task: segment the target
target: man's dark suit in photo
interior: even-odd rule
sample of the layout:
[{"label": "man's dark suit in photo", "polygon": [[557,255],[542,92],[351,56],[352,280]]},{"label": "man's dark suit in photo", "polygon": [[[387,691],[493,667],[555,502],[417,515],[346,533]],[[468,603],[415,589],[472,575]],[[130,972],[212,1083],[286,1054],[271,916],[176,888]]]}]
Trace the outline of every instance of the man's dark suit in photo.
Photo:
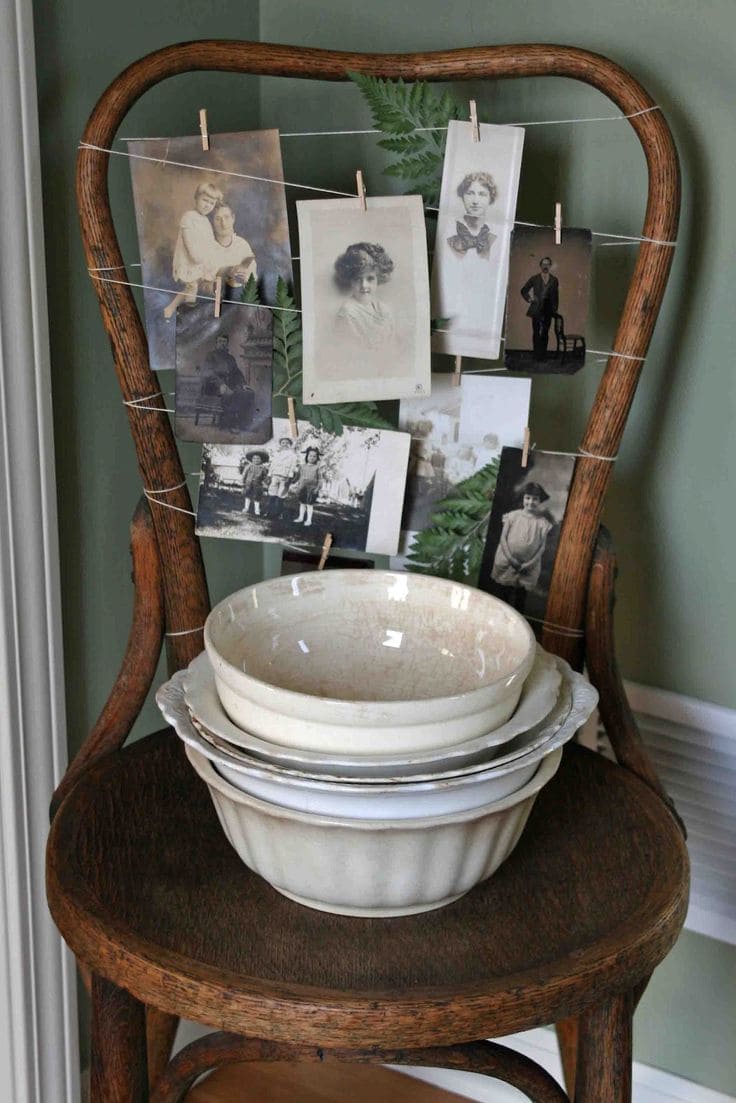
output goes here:
[{"label": "man's dark suit in photo", "polygon": [[539,262],[540,272],[529,278],[519,292],[528,304],[527,316],[531,318],[534,359],[544,360],[547,355],[549,329],[554,315],[558,313],[559,301],[559,281],[551,273],[552,259],[544,256]]}]

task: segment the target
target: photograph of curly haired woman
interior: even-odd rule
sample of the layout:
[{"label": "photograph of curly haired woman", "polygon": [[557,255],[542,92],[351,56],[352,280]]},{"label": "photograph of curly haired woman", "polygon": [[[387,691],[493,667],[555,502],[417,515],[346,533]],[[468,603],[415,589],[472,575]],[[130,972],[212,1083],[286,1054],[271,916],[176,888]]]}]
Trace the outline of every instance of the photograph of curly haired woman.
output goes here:
[{"label": "photograph of curly haired woman", "polygon": [[303,362],[303,398],[306,404],[391,399],[430,393],[430,331],[428,273],[422,197],[417,196],[368,198],[366,211],[361,208],[357,199],[302,201],[297,203],[300,241],[304,353]]},{"label": "photograph of curly haired woman", "polygon": [[499,356],[509,259],[509,243],[514,221],[524,135],[521,127],[480,125],[480,141],[473,140],[470,122],[451,121],[448,129],[432,275],[432,315],[446,320],[433,337],[432,346],[436,352],[493,359]]}]

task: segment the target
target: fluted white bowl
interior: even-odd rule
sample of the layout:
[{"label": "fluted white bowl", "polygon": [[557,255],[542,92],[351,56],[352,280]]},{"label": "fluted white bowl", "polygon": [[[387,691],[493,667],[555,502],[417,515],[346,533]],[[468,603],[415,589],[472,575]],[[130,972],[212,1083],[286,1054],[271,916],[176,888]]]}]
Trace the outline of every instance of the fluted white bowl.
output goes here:
[{"label": "fluted white bowl", "polygon": [[195,770],[206,783],[225,834],[245,864],[284,895],[313,908],[345,915],[376,917],[404,915],[426,911],[451,903],[491,875],[510,854],[520,837],[539,790],[550,781],[560,764],[561,749],[546,757],[530,782],[514,794],[476,809],[446,816],[404,820],[358,820],[314,815],[280,807],[241,792],[217,774],[211,762],[191,746],[184,747]]},{"label": "fluted white bowl", "polygon": [[327,753],[392,754],[433,749],[475,738],[505,722],[512,715],[535,656],[535,640],[529,625],[514,609],[482,591],[445,580],[402,572],[338,570],[271,579],[237,592],[216,606],[206,620],[204,638],[221,703],[234,724],[279,745]]}]

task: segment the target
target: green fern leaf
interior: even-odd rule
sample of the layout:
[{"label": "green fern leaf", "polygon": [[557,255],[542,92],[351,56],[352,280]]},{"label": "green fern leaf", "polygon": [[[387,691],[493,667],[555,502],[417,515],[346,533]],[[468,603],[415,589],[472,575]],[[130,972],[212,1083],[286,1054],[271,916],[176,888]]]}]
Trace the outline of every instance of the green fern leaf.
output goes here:
[{"label": "green fern leaf", "polygon": [[252,305],[260,305],[261,301],[258,285],[254,275],[252,273],[243,287],[241,297],[243,302]]}]

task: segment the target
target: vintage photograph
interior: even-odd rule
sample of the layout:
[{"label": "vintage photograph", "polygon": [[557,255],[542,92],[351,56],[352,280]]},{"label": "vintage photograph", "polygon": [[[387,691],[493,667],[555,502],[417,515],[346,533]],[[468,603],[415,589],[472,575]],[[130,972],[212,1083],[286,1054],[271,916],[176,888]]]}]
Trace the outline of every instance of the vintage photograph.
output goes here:
[{"label": "vintage photograph", "polygon": [[521,467],[522,451],[518,448],[503,448],[479,581],[480,588],[502,599],[530,618],[543,619],[545,611],[555,557],[575,463],[574,457],[532,450],[526,468]]},{"label": "vintage photograph", "polygon": [[499,357],[506,293],[510,237],[514,221],[524,138],[523,128],[480,124],[480,142],[473,141],[471,123],[452,120],[449,124],[443,171],[432,275],[432,317],[443,319],[443,325],[433,334],[432,345],[435,352],[492,359]]},{"label": "vintage photograph", "polygon": [[263,447],[207,444],[203,447],[202,477],[198,505],[196,528],[198,535],[277,542],[308,548],[321,548],[328,533],[332,534],[334,547],[391,555],[397,551],[409,449],[409,436],[398,432],[346,427],[340,436],[299,421],[297,438],[291,438],[289,420],[274,418],[272,438]]},{"label": "vintage photograph", "polygon": [[276,130],[210,135],[210,149],[204,152],[200,136],[130,140],[128,144],[142,271],[141,282],[154,290],[144,290],[145,322],[152,370],[174,368],[177,313],[195,309],[198,295],[213,296],[216,276],[223,278],[223,300],[240,301],[244,285],[252,275],[257,281],[263,303],[273,303],[279,275],[291,283],[292,273],[288,226],[279,138]]},{"label": "vintage photograph", "polygon": [[450,374],[433,373],[431,397],[402,400],[399,409],[399,428],[411,435],[409,466],[401,529],[406,533],[413,533],[429,526],[432,510],[454,487],[497,457],[504,445],[521,445],[529,418],[531,380],[472,376],[463,377],[460,386],[454,386]]},{"label": "vintage photograph", "polygon": [[430,392],[430,319],[427,250],[423,205],[421,196],[369,197],[364,211],[357,199],[318,200],[297,202],[300,246],[303,337],[303,399],[306,404],[396,399]]},{"label": "vintage photograph", "polygon": [[509,369],[540,373],[573,374],[584,365],[586,352],[586,332],[591,264],[591,232],[584,229],[562,229],[561,245],[556,245],[554,230],[518,226],[512,235],[507,302],[504,361]]},{"label": "vintage photograph", "polygon": [[175,433],[181,440],[237,444],[263,444],[271,438],[272,372],[272,313],[268,308],[224,303],[219,320],[215,318],[209,304],[200,302],[192,311],[179,311],[176,322],[176,360]]}]

